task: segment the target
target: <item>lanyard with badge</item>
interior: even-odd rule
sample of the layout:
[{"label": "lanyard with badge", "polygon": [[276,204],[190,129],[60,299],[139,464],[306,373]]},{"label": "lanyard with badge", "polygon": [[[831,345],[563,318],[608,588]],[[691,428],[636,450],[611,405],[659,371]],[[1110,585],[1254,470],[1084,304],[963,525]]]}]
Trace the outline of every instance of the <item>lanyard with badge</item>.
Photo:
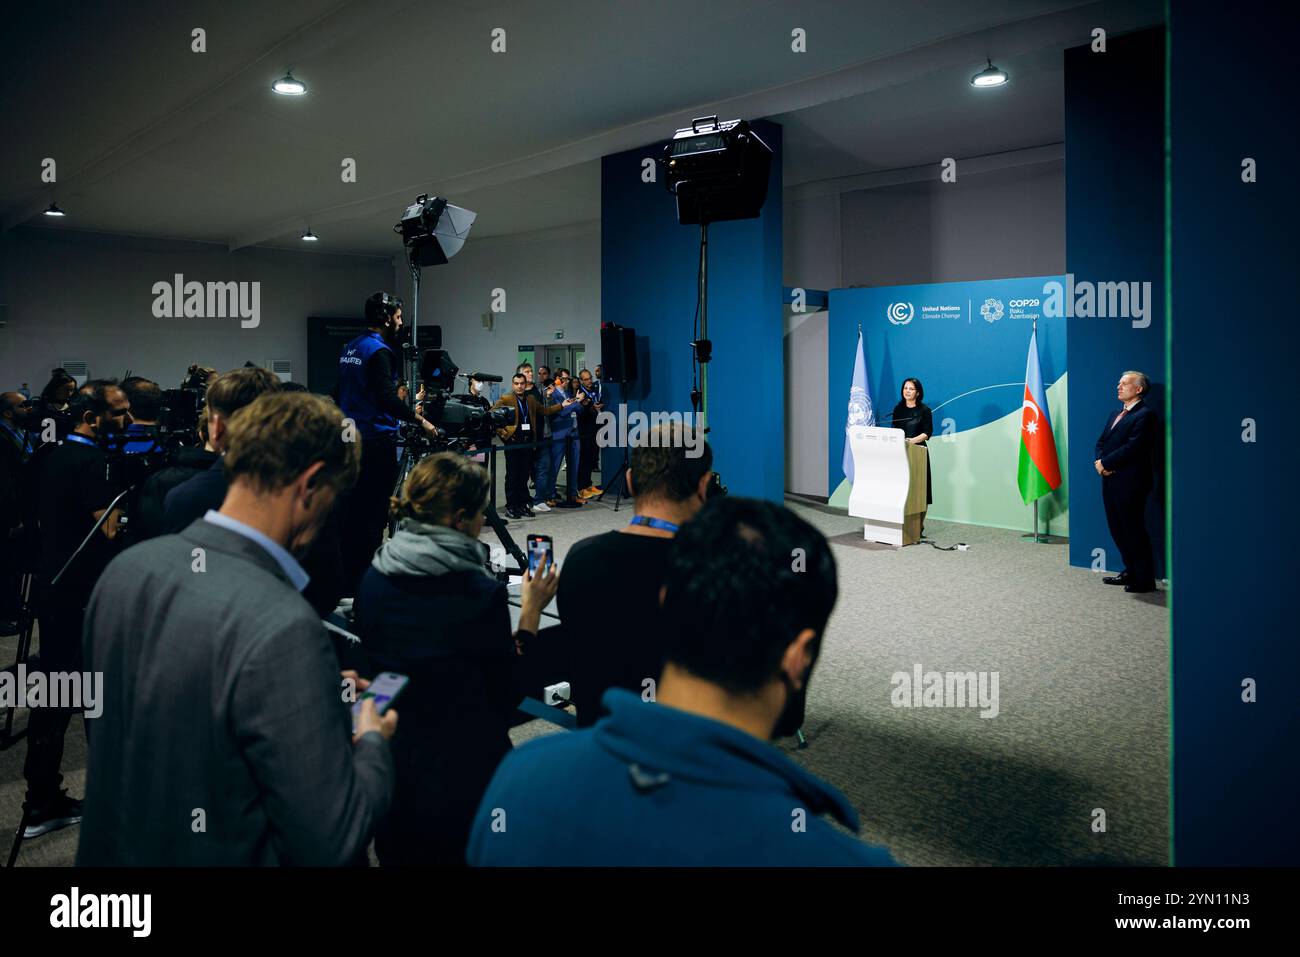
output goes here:
[{"label": "lanyard with badge", "polygon": [[519,414],[520,428],[520,432],[531,432],[531,424],[525,401],[519,395],[515,395]]}]

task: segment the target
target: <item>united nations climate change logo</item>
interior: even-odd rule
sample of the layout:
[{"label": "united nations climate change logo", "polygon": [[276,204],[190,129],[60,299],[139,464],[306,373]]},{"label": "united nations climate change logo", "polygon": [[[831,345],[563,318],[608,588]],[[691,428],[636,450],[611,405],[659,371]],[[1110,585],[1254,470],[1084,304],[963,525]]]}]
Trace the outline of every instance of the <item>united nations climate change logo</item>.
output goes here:
[{"label": "united nations climate change logo", "polygon": [[988,298],[984,302],[980,310],[981,315],[990,323],[995,322],[1003,316],[1004,312],[1002,301],[994,298]]},{"label": "united nations climate change logo", "polygon": [[866,390],[861,387],[855,386],[851,388],[848,406],[848,416],[847,423],[849,427],[860,426],[867,426],[870,422],[872,415],[872,406]]},{"label": "united nations climate change logo", "polygon": [[890,322],[896,325],[906,325],[914,318],[914,308],[912,304],[908,302],[899,302],[890,304],[887,310],[887,315]]}]

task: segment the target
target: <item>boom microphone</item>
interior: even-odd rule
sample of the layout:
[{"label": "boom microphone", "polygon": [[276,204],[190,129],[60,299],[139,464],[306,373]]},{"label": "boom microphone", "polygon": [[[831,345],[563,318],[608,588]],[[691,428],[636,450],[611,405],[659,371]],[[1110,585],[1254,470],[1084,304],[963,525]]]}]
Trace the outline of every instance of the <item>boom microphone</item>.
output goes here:
[{"label": "boom microphone", "polygon": [[468,379],[477,380],[483,382],[495,382],[499,383],[504,381],[503,376],[485,373],[475,372],[468,374],[460,374],[461,377]]}]

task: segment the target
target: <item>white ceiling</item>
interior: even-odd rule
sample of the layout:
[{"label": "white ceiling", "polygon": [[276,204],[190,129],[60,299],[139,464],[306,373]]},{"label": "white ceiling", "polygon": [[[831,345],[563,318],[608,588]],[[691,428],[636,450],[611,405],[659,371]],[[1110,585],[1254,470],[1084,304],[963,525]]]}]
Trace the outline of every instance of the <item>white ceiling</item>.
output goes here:
[{"label": "white ceiling", "polygon": [[[0,42],[0,101],[6,104],[0,165],[0,211],[5,229],[26,222],[52,223],[38,213],[54,198],[70,213],[58,228],[252,245],[292,245],[308,223],[323,241],[312,249],[392,256],[401,249],[391,225],[417,192],[439,193],[478,212],[475,237],[520,233],[599,219],[599,156],[666,138],[694,115],[770,116],[785,126],[785,186],[1056,143],[1063,139],[1062,48],[1086,43],[1095,25],[1115,34],[1162,21],[1162,1],[1076,3],[1048,0],[707,0],[569,0],[565,2],[478,0],[243,0],[198,4],[143,0],[124,7],[50,1],[10,15]],[[1013,77],[1005,88],[976,92],[967,81],[990,56]],[[268,85],[289,66],[311,89],[305,98],[276,97]],[[55,157],[60,181],[52,188],[39,182],[41,159]],[[190,52],[190,30],[207,30],[207,53]],[[343,157],[357,160],[358,182],[340,181]],[[506,53],[491,52],[491,30],[506,29]],[[792,53],[792,29],[807,31],[807,53]]]}]

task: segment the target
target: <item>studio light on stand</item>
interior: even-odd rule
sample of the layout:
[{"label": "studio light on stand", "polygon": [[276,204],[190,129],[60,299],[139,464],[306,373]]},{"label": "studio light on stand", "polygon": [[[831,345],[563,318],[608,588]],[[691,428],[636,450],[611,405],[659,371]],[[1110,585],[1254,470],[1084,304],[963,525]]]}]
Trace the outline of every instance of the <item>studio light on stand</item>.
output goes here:
[{"label": "studio light on stand", "polygon": [[[444,198],[422,194],[403,212],[400,222],[394,226],[394,231],[399,234],[406,249],[413,280],[413,315],[410,323],[411,339],[404,349],[406,362],[406,380],[415,383],[414,366],[418,356],[419,307],[421,267],[445,264],[463,247],[476,216],[474,212],[452,205]],[[416,390],[411,387],[408,402],[414,404]]]},{"label": "studio light on stand", "polygon": [[675,196],[679,224],[700,226],[700,246],[696,314],[691,343],[693,378],[691,400],[696,423],[703,433],[708,433],[708,364],[712,357],[712,344],[708,337],[707,314],[707,252],[709,223],[758,217],[767,196],[773,152],[745,120],[718,121],[717,115],[694,119],[690,127],[677,130],[663,151],[664,185]]}]

